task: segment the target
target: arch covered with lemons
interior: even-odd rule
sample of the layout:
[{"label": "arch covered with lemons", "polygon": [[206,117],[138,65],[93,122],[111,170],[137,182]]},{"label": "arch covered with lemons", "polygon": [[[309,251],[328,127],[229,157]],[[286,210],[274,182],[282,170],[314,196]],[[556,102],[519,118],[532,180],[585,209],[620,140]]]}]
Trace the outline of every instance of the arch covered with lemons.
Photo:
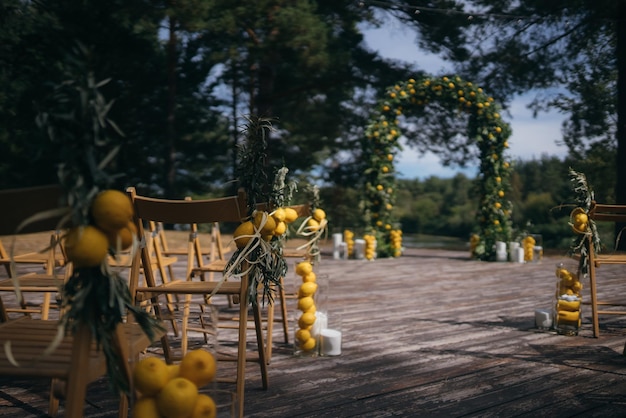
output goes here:
[{"label": "arch covered with lemons", "polygon": [[380,257],[400,256],[396,236],[401,233],[398,220],[394,216],[395,192],[396,182],[394,160],[401,147],[398,141],[401,135],[399,116],[416,114],[430,103],[437,102],[440,108],[453,114],[464,113],[468,119],[467,140],[475,143],[479,150],[480,168],[477,183],[480,204],[476,214],[476,224],[470,241],[472,257],[489,261],[495,260],[495,241],[509,241],[511,233],[511,203],[507,198],[511,167],[505,156],[512,128],[501,118],[499,105],[480,88],[456,76],[450,77],[430,77],[417,80],[411,79],[388,88],[384,96],[379,102],[372,118],[366,129],[363,145],[363,155],[365,163],[365,187],[363,207],[365,222],[369,231],[375,234],[377,241],[377,251]]}]

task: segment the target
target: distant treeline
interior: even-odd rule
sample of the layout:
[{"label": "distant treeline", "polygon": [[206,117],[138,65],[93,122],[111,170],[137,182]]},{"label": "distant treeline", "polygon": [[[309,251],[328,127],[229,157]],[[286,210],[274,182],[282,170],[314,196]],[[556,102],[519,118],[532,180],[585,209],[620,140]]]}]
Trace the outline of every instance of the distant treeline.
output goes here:
[{"label": "distant treeline", "polygon": [[[614,194],[615,179],[614,156],[606,155],[596,159],[584,162],[545,156],[528,161],[516,161],[508,195],[513,203],[514,240],[527,233],[542,234],[544,248],[569,248],[575,235],[568,224],[569,214],[574,207],[575,197],[569,173],[569,168],[585,174],[597,200],[610,203],[615,201]],[[466,238],[474,231],[476,211],[479,203],[475,188],[475,179],[468,178],[462,173],[450,178],[429,177],[423,180],[398,180],[395,209],[404,234],[422,234]],[[358,208],[359,192],[355,190],[330,187],[322,189],[321,195],[332,225],[336,232],[359,224],[361,213]],[[610,246],[613,239],[612,227],[608,226],[600,231],[603,241]]]}]

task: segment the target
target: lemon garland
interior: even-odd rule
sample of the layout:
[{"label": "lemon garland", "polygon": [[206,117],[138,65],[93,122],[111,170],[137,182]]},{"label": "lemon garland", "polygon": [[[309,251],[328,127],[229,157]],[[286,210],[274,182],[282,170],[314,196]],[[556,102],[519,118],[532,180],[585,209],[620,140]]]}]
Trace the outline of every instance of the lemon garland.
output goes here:
[{"label": "lemon garland", "polygon": [[401,148],[399,141],[401,134],[398,116],[416,114],[431,102],[436,102],[448,112],[464,112],[470,116],[467,131],[468,138],[477,143],[480,153],[480,166],[479,187],[480,205],[477,212],[477,234],[479,241],[474,243],[472,254],[476,259],[495,261],[495,241],[508,241],[511,233],[511,215],[512,205],[505,195],[509,189],[510,165],[504,156],[511,133],[510,126],[501,119],[498,105],[478,87],[456,76],[449,77],[426,78],[418,80],[410,79],[390,87],[380,102],[366,130],[363,144],[364,158],[368,167],[365,172],[364,215],[366,221],[378,240],[378,252],[382,257],[393,256],[398,253],[391,246],[390,232],[397,223],[392,211],[395,200],[395,156]]},{"label": "lemon garland", "polygon": [[561,264],[556,267],[556,275],[558,279],[555,292],[556,302],[555,308],[556,314],[555,318],[557,329],[560,327],[569,327],[572,331],[580,329],[581,323],[581,307],[582,297],[581,293],[583,286],[577,274],[570,271]]},{"label": "lemon garland", "polygon": [[298,299],[297,308],[301,312],[297,319],[298,327],[295,336],[297,348],[306,353],[314,352],[317,347],[317,334],[315,336],[314,325],[317,320],[317,310],[315,300],[318,287],[316,280],[316,274],[313,270],[313,265],[308,261],[301,261],[296,266],[295,272],[301,279],[301,283],[298,289],[297,297]]},{"label": "lemon garland", "polygon": [[343,240],[346,244],[347,259],[348,258],[349,258],[353,255],[354,249],[354,234],[355,233],[350,230],[346,229],[343,234]]},{"label": "lemon garland", "polygon": [[376,245],[377,245],[375,236],[371,234],[365,234],[363,237],[365,244],[364,255],[365,259],[369,260],[373,260],[375,258],[376,252]]}]

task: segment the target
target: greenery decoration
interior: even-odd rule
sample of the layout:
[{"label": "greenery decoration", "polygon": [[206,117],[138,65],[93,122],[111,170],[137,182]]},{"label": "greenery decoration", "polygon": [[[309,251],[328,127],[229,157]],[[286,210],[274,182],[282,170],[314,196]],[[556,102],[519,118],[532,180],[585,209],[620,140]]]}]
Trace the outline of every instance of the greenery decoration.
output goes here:
[{"label": "greenery decoration", "polygon": [[[264,206],[262,212],[270,209],[272,204],[284,201],[292,193],[291,185],[285,185],[284,179],[285,171],[281,171],[276,183],[268,171],[267,154],[269,135],[273,130],[271,119],[254,116],[247,116],[244,131],[246,139],[239,149],[237,171],[239,184],[246,191],[248,207],[248,217],[253,220],[259,205]],[[258,288],[262,288],[262,302],[272,303],[274,291],[280,284],[280,278],[285,276],[287,272],[287,264],[282,254],[282,237],[273,237],[268,241],[257,232],[244,248],[238,248],[232,255],[224,270],[224,276],[233,275],[241,277],[247,274],[249,282],[249,304],[258,304]]]},{"label": "greenery decoration", "polygon": [[[570,168],[569,170],[570,178],[575,196],[575,208],[572,212],[569,223],[572,228],[577,234],[573,241],[569,251],[570,256],[578,256],[579,263],[578,270],[580,275],[587,275],[589,272],[589,253],[590,249],[588,236],[591,235],[594,248],[597,252],[601,247],[601,240],[595,222],[588,215],[590,209],[594,198],[594,193],[587,180],[585,175]],[[579,213],[585,214],[584,218],[585,222],[581,224],[577,222],[575,216]]]},{"label": "greenery decoration", "polygon": [[[108,80],[96,81],[95,75],[87,67],[89,51],[79,44],[68,62],[67,70],[68,80],[57,86],[49,102],[45,103],[38,117],[38,124],[59,148],[61,163],[58,168],[58,178],[65,192],[66,201],[71,212],[67,219],[73,228],[92,224],[90,209],[93,198],[102,190],[110,188],[116,178],[105,170],[114,163],[122,133],[107,115],[114,102],[105,100],[99,90]],[[63,313],[59,322],[59,335],[55,345],[65,333],[73,333],[82,326],[87,326],[106,358],[109,383],[113,392],[130,394],[130,384],[122,367],[127,360],[121,358],[114,345],[113,334],[117,326],[125,321],[129,313],[133,315],[144,332],[153,341],[156,331],[161,328],[160,324],[146,312],[134,306],[126,281],[108,265],[105,258],[101,265],[88,267],[74,266],[72,274],[62,289],[61,309]],[[109,248],[110,253],[114,256],[116,249]]]},{"label": "greenery decoration", "polygon": [[363,151],[367,167],[365,174],[365,187],[363,207],[365,221],[369,229],[377,238],[377,249],[379,257],[392,256],[398,253],[392,245],[392,231],[400,228],[393,214],[396,187],[394,161],[401,147],[399,140],[402,134],[400,127],[400,116],[419,116],[429,104],[437,104],[436,109],[453,115],[464,116],[468,121],[466,131],[468,140],[474,142],[479,149],[480,169],[477,185],[477,192],[480,197],[480,205],[477,211],[477,224],[475,230],[477,241],[473,243],[472,256],[480,260],[495,261],[495,241],[509,241],[512,228],[511,217],[512,205],[506,195],[510,188],[509,184],[511,167],[505,156],[512,128],[501,118],[499,105],[480,88],[458,76],[445,76],[406,80],[389,87],[384,96],[379,102],[370,123],[366,128]]}]

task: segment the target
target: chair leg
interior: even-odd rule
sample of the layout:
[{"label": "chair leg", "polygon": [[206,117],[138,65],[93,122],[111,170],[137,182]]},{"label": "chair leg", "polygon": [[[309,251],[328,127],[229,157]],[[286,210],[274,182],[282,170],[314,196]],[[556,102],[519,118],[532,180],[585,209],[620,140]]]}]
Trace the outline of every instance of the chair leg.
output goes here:
[{"label": "chair leg", "polygon": [[271,361],[272,354],[273,340],[273,327],[274,323],[275,311],[274,301],[269,301],[267,309],[267,322],[266,353],[266,363],[269,365]]},{"label": "chair leg", "polygon": [[280,279],[279,294],[281,306],[281,312],[283,325],[284,339],[284,343],[287,344],[289,343],[289,334],[288,311],[286,294],[284,286],[284,280],[282,276]]},{"label": "chair leg", "polygon": [[598,338],[600,333],[599,328],[598,308],[597,299],[597,290],[595,274],[595,270],[594,266],[590,266],[589,273],[590,293],[592,317],[593,337]]},{"label": "chair leg", "polygon": [[246,347],[248,308],[246,301],[242,300],[240,304],[238,336],[237,366],[236,389],[239,414],[240,418],[244,418],[244,410],[245,378],[245,374],[247,355]]},{"label": "chair leg", "polygon": [[51,417],[57,417],[58,415],[59,401],[59,397],[57,393],[57,387],[60,385],[65,385],[59,379],[53,378],[51,381],[49,398],[48,415]]},{"label": "chair leg", "polygon": [[253,308],[253,314],[254,318],[258,349],[259,357],[259,361],[262,380],[263,389],[268,389],[268,378],[267,367],[269,360],[266,356],[266,352],[263,335],[262,324],[262,319],[261,308],[259,304],[256,304]]}]

